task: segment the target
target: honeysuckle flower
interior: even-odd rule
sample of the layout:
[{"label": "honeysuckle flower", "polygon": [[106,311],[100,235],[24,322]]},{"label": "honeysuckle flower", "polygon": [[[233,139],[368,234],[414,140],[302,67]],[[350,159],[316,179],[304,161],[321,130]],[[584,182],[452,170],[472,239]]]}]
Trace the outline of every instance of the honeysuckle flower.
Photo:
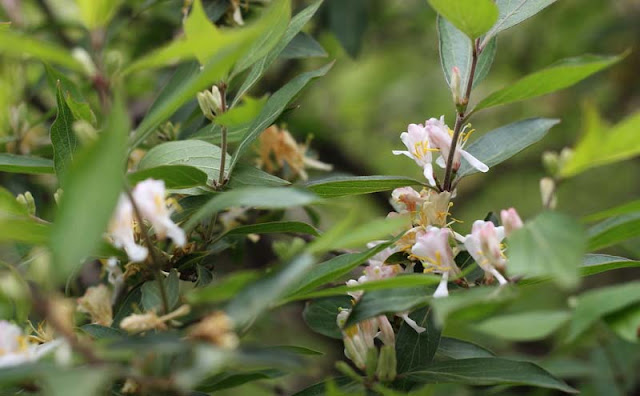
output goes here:
[{"label": "honeysuckle flower", "polygon": [[[432,118],[426,121],[425,125],[425,129],[433,146],[440,150],[440,155],[436,161],[440,167],[445,168],[452,144],[453,132],[444,122],[444,115],[440,119]],[[460,167],[461,163],[461,157],[464,157],[471,166],[482,172],[487,172],[489,168],[483,163],[466,151],[463,148],[472,131],[466,132],[467,127],[466,125],[459,135],[453,159],[453,170],[457,171]]]},{"label": "honeysuckle flower", "polygon": [[471,233],[464,238],[464,244],[468,252],[484,271],[494,276],[498,281],[500,285],[509,283],[497,269],[503,269],[506,262],[506,259],[503,253],[503,247],[501,243],[505,236],[505,231],[503,226],[496,227],[491,221],[476,220],[473,225]]},{"label": "honeysuckle flower", "polygon": [[420,193],[411,187],[400,187],[402,188],[397,188],[392,191],[390,202],[395,211],[401,214],[416,212],[425,200],[421,193]]},{"label": "honeysuckle flower", "polygon": [[89,314],[92,323],[96,323],[103,326],[110,326],[113,320],[112,303],[112,293],[110,289],[103,284],[97,286],[89,287],[81,298],[78,299],[77,311]]},{"label": "honeysuckle flower", "polygon": [[164,181],[151,179],[146,179],[135,186],[132,193],[133,198],[143,217],[151,223],[158,238],[163,239],[168,236],[176,246],[181,247],[185,245],[186,239],[184,231],[170,219],[171,212],[168,208],[166,202],[166,193]]},{"label": "honeysuckle flower", "polygon": [[124,318],[120,323],[120,328],[130,333],[137,333],[155,329],[158,330],[163,330],[167,329],[166,322],[188,314],[191,310],[189,305],[183,305],[175,310],[163,316],[159,316],[153,311],[140,314],[132,314]]},{"label": "honeysuckle flower", "polygon": [[55,340],[47,342],[41,344],[32,342],[29,336],[24,333],[21,328],[16,325],[5,320],[0,320],[0,368],[9,367],[36,361],[55,349],[61,344],[61,340]]},{"label": "honeysuckle flower", "polygon": [[417,164],[423,168],[423,173],[431,186],[436,186],[432,163],[432,152],[437,150],[432,145],[428,132],[422,125],[416,124],[410,124],[405,132],[400,135],[402,141],[407,148],[407,151],[397,150],[391,151],[395,155],[404,155],[414,160]]},{"label": "honeysuckle flower", "polygon": [[303,144],[298,144],[287,129],[281,129],[273,125],[263,131],[259,138],[259,151],[260,157],[258,161],[258,165],[270,173],[288,166],[292,173],[299,176],[303,180],[309,179],[305,169],[308,168],[329,171],[333,169],[332,165],[324,163],[307,156],[309,141]]},{"label": "honeysuckle flower", "polygon": [[225,349],[235,349],[239,343],[239,339],[233,330],[233,323],[230,317],[223,311],[217,311],[207,316],[199,322],[188,329],[188,335],[190,338],[205,341]]},{"label": "honeysuckle flower", "polygon": [[336,323],[341,330],[343,335],[343,340],[345,347],[344,353],[359,369],[364,370],[366,369],[367,356],[370,350],[376,348],[374,338],[379,338],[385,346],[391,346],[395,345],[395,334],[388,318],[384,315],[365,320],[346,328],[344,326],[351,310],[347,309],[340,309],[339,313],[336,319]]},{"label": "honeysuckle flower", "polygon": [[133,205],[123,193],[120,197],[113,216],[110,222],[108,234],[112,241],[113,245],[117,248],[123,248],[126,252],[130,260],[134,262],[140,262],[146,259],[148,252],[147,248],[136,244],[134,233],[134,220]]},{"label": "honeysuckle flower", "polygon": [[422,226],[426,227],[430,226],[443,227],[447,226],[447,218],[449,214],[449,209],[452,205],[451,201],[451,193],[446,191],[440,192],[436,192],[431,190],[427,193],[427,198],[422,204],[417,222]]},{"label": "honeysuckle flower", "polygon": [[504,228],[505,236],[509,236],[514,231],[522,227],[523,223],[520,217],[517,212],[514,208],[509,208],[501,211],[501,221]]},{"label": "honeysuckle flower", "polygon": [[222,225],[225,232],[240,225],[242,220],[246,220],[246,214],[250,208],[246,207],[233,207],[218,215],[218,220]]},{"label": "honeysuckle flower", "polygon": [[112,303],[114,303],[117,297],[124,286],[124,275],[122,270],[119,265],[119,262],[116,258],[112,257],[107,259],[105,265],[105,269],[107,273],[107,280],[114,288],[112,299]]},{"label": "honeysuckle flower", "polygon": [[197,101],[201,110],[207,119],[212,120],[216,117],[214,116],[221,111],[222,103],[222,99],[220,91],[217,85],[213,85],[211,90],[207,90],[200,92],[196,94]]},{"label": "honeysuckle flower", "polygon": [[443,297],[448,295],[448,290],[447,285],[449,274],[454,274],[457,270],[452,249],[448,242],[451,234],[450,230],[445,228],[429,227],[425,232],[417,237],[416,241],[411,250],[411,255],[421,261],[424,268],[424,273],[438,273],[442,274],[442,278],[433,296],[436,297]]}]

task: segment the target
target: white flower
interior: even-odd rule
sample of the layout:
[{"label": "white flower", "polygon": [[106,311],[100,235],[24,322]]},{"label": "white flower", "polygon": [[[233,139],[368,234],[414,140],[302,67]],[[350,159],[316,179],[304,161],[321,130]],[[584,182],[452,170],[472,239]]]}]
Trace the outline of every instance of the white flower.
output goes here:
[{"label": "white flower", "polygon": [[368,351],[376,348],[375,341],[376,336],[385,345],[395,345],[395,334],[388,318],[384,315],[361,321],[356,324],[346,328],[344,326],[347,320],[351,310],[347,309],[340,309],[336,319],[336,323],[341,330],[343,335],[343,340],[345,347],[344,353],[360,370],[365,370]]},{"label": "white flower", "polygon": [[60,345],[61,341],[55,340],[40,344],[32,343],[19,327],[5,320],[0,320],[0,368],[8,367],[36,361]]},{"label": "white flower", "polygon": [[[452,144],[453,132],[444,122],[444,115],[440,119],[432,118],[426,121],[425,127],[432,145],[436,148],[440,150],[440,155],[436,162],[440,167],[445,168]],[[466,151],[463,148],[471,132],[465,134],[466,125],[459,135],[453,159],[453,170],[459,170],[461,163],[461,157],[465,158],[471,166],[482,172],[487,172],[489,168],[483,163]]]},{"label": "white flower", "polygon": [[402,188],[397,188],[392,191],[391,198],[390,202],[392,206],[397,212],[402,214],[409,212],[411,213],[416,211],[420,205],[424,202],[425,198],[422,197],[422,195],[411,187],[400,187]]},{"label": "white flower", "polygon": [[411,250],[412,256],[418,259],[422,262],[424,268],[424,272],[442,273],[442,279],[433,297],[443,297],[448,295],[447,285],[449,274],[457,272],[457,267],[454,260],[453,252],[449,243],[449,239],[451,234],[449,229],[445,228],[429,227],[426,232],[422,233],[416,237],[416,241]]},{"label": "white flower", "polygon": [[124,248],[131,261],[136,262],[144,261],[147,257],[148,251],[145,247],[137,245],[134,236],[134,225],[133,206],[126,196],[122,194],[119,199],[116,209],[109,225],[109,229],[108,233],[112,241],[113,245],[117,248]]},{"label": "white flower", "polygon": [[135,186],[132,195],[143,217],[149,221],[152,225],[158,238],[163,239],[168,236],[173,241],[175,245],[181,247],[186,243],[185,232],[170,219],[171,212],[168,208],[165,200],[166,194],[164,182],[163,180],[146,179]]},{"label": "white flower", "polygon": [[522,227],[523,223],[520,217],[517,212],[514,208],[509,208],[509,209],[501,211],[501,220],[504,227],[505,234],[507,237],[514,231]]},{"label": "white flower", "polygon": [[476,220],[473,225],[471,233],[464,238],[464,244],[468,252],[483,270],[493,275],[501,285],[509,283],[496,268],[502,269],[507,261],[502,251],[503,247],[501,243],[505,236],[505,231],[503,226],[496,227],[492,222],[488,221]]},{"label": "white flower", "polygon": [[433,173],[432,160],[432,151],[436,150],[430,146],[430,137],[426,130],[422,125],[414,124],[410,124],[408,127],[407,132],[403,132],[400,136],[403,143],[407,147],[408,151],[393,150],[393,155],[404,155],[414,160],[417,164],[423,168],[425,177],[429,181],[430,185],[435,186],[435,181]]}]

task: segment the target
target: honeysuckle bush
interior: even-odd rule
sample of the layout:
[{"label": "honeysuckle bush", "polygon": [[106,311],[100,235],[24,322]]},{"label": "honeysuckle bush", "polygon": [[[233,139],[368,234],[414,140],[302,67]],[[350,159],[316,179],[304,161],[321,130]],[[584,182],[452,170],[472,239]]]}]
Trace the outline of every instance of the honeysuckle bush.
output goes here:
[{"label": "honeysuckle bush", "polygon": [[[4,393],[88,394],[209,394],[255,381],[275,381],[289,374],[302,377],[323,352],[308,348],[302,338],[275,346],[245,336],[280,307],[305,305],[302,314],[287,319],[344,344],[344,355],[322,382],[284,381],[272,391],[309,395],[437,393],[437,384],[451,383],[473,392],[502,391],[514,386],[538,387],[550,392],[598,392],[590,382],[592,373],[608,369],[616,374],[611,394],[637,391],[637,345],[640,328],[640,283],[634,280],[585,290],[580,285],[583,277],[640,265],[636,259],[598,253],[603,249],[639,236],[637,200],[578,220],[557,210],[556,186],[586,170],[635,157],[640,151],[640,113],[631,114],[613,126],[587,105],[582,136],[573,148],[543,154],[547,176],[540,180],[541,213],[526,219],[517,214],[518,201],[505,208],[486,208],[487,216],[466,225],[455,218],[457,187],[477,171],[485,173],[541,139],[562,120],[530,117],[487,132],[472,116],[483,110],[544,95],[567,87],[619,62],[626,54],[602,56],[576,54],[481,98],[475,90],[490,71],[500,34],[552,4],[554,0],[428,0],[438,15],[437,26],[442,69],[451,93],[451,114],[425,114],[422,120],[406,120],[406,131],[387,131],[398,136],[397,149],[387,154],[406,156],[407,165],[420,167],[423,179],[386,175],[332,176],[331,158],[314,157],[313,140],[297,141],[280,120],[306,85],[330,71],[332,63],[300,74],[261,98],[251,94],[270,67],[283,59],[325,56],[321,46],[303,30],[322,5],[321,0],[300,4],[295,14],[290,0],[265,2],[199,1],[171,5],[161,2],[75,1],[75,24],[50,26],[50,36],[29,28],[19,3],[3,2],[11,23],[0,25],[0,51],[27,75],[27,87],[37,98],[7,109],[10,123],[0,160],[5,188],[0,189],[0,313],[0,381]],[[346,211],[335,198],[385,192],[394,211],[360,224],[352,212],[330,226],[323,220],[328,206]],[[168,21],[182,25],[175,37],[141,49],[126,47],[149,8],[166,12]],[[527,356],[516,349],[500,357],[482,345],[486,339],[522,342],[554,339],[554,350],[542,356]],[[152,105],[137,109],[140,97],[154,97]],[[553,293],[563,297],[550,303],[539,294]],[[16,184],[32,186],[15,195]],[[48,4],[35,1],[50,15]]]}]

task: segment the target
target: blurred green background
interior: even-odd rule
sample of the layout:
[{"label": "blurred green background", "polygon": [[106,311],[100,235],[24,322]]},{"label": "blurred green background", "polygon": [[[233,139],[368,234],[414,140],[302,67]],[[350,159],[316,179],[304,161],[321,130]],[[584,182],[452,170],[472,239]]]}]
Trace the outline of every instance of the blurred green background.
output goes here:
[{"label": "blurred green background", "polygon": [[[311,147],[322,161],[334,164],[336,172],[360,175],[403,175],[422,179],[422,171],[409,159],[392,155],[390,150],[403,148],[399,136],[410,123],[422,123],[425,119],[442,115],[452,124],[454,112],[451,96],[441,70],[435,24],[436,16],[424,0],[328,0],[307,29],[326,49],[328,58],[309,60],[283,60],[274,67],[253,94],[271,93],[299,72],[336,60],[332,71],[305,91],[297,102],[299,106],[281,119],[301,142],[310,134],[314,135]],[[472,104],[489,93],[561,59],[584,54],[618,54],[631,49],[625,60],[569,89],[544,97],[484,111],[470,119],[478,136],[502,125],[531,117],[562,118],[542,141],[486,173],[465,178],[460,184],[452,215],[463,222],[456,229],[465,234],[475,219],[484,218],[488,212],[514,206],[526,220],[542,210],[538,181],[545,175],[540,159],[543,152],[574,145],[582,132],[582,106],[590,101],[610,123],[616,123],[640,108],[640,0],[560,0],[534,17],[502,33],[498,40],[498,51],[490,74],[472,94]],[[10,144],[17,128],[14,115],[21,103],[29,103],[25,111],[35,140],[47,140],[47,129],[37,121],[53,116],[45,111],[56,107],[39,64],[0,57],[0,140]],[[640,197],[640,161],[633,160],[590,170],[559,186],[559,209],[580,217]],[[108,43],[114,57],[133,58],[170,39],[180,28],[182,1],[127,0],[108,35],[118,38]],[[328,353],[293,381],[290,377],[276,384],[276,390],[298,388],[332,370],[330,362],[342,355],[341,342],[313,335],[299,319],[303,305],[292,306],[278,311],[255,327],[247,339],[277,345],[294,341]],[[70,0],[0,0],[0,20],[11,19],[11,8],[17,5],[28,19],[22,21],[24,30],[37,33],[63,44],[45,9],[51,11],[70,37],[80,37]],[[143,75],[127,88],[131,100],[129,108],[138,121],[172,71]],[[348,199],[328,212],[334,220],[344,216],[344,212],[356,210],[361,220],[385,215],[390,209],[387,193]],[[53,202],[43,190],[54,189],[47,178],[0,175],[2,184],[17,194],[31,189],[42,211]],[[552,343],[539,343],[508,350],[514,357],[523,354],[543,355],[553,349]],[[586,285],[639,277],[637,271],[619,271],[588,279]],[[531,299],[548,300],[550,305],[565,297],[547,286],[531,289]],[[631,258],[640,258],[638,239],[607,250]],[[273,393],[272,383],[227,392],[245,394]],[[600,350],[580,353],[581,358],[602,359]],[[504,350],[507,345],[493,340],[481,340],[485,344]],[[615,349],[630,354],[638,350],[617,343]],[[202,1],[211,9],[227,0]],[[297,10],[309,2],[295,1]],[[46,148],[35,153],[48,157]],[[312,173],[312,177],[324,177],[322,173]],[[474,334],[457,334],[471,339]],[[597,383],[591,391],[598,394]]]}]

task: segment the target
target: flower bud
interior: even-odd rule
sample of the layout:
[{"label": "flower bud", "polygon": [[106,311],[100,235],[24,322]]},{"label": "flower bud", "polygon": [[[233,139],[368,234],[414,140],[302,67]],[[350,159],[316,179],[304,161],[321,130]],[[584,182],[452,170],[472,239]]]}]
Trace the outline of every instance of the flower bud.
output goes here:
[{"label": "flower bud", "polygon": [[83,145],[85,145],[97,140],[98,133],[91,123],[85,120],[78,120],[72,123],[72,128],[73,132]]},{"label": "flower bud", "polygon": [[523,223],[517,212],[514,208],[509,208],[509,209],[501,211],[501,221],[505,231],[505,235],[508,236],[514,231],[522,227]]},{"label": "flower bud", "polygon": [[549,177],[545,177],[540,180],[540,187],[542,202],[543,206],[550,209],[555,209],[557,202],[557,198],[555,192],[555,181]]},{"label": "flower bud", "polygon": [[455,65],[452,69],[451,78],[451,86],[450,84],[453,100],[456,105],[462,105],[461,86],[461,77],[459,68]]},{"label": "flower bud", "polygon": [[123,319],[120,323],[120,328],[121,328],[130,333],[136,333],[150,330],[154,329],[165,330],[168,328],[163,321],[153,312],[149,312],[142,314],[133,314]]},{"label": "flower bud", "polygon": [[55,192],[54,195],[54,199],[57,205],[58,203],[59,205],[61,198],[62,200],[63,192],[62,188],[58,188]]},{"label": "flower bud", "polygon": [[560,153],[559,160],[559,167],[561,171],[571,159],[573,157],[574,151],[570,148],[568,147],[564,147]]},{"label": "flower bud", "polygon": [[36,207],[34,199],[32,195],[29,191],[27,191],[23,194],[19,194],[16,198],[17,202],[24,206],[27,210],[28,214],[32,216],[35,216],[36,212]]},{"label": "flower bud", "polygon": [[207,90],[197,93],[197,100],[201,110],[207,119],[212,120],[215,118],[215,114],[220,113],[222,108],[222,97],[218,87],[214,85],[211,90]]},{"label": "flower bud", "polygon": [[366,355],[365,368],[367,377],[371,378],[375,375],[378,363],[378,350],[375,346],[368,349]]},{"label": "flower bud", "polygon": [[549,151],[545,151],[542,156],[542,162],[544,167],[548,174],[554,176],[558,174],[560,167],[559,161],[559,157],[557,153]]},{"label": "flower bud", "polygon": [[95,65],[88,52],[82,48],[77,47],[72,50],[72,57],[81,64],[86,74],[90,77],[96,76],[97,70]]},{"label": "flower bud", "polygon": [[394,345],[383,345],[380,351],[377,367],[376,375],[379,380],[385,382],[393,381],[396,376],[396,369],[397,363],[395,347]]}]

